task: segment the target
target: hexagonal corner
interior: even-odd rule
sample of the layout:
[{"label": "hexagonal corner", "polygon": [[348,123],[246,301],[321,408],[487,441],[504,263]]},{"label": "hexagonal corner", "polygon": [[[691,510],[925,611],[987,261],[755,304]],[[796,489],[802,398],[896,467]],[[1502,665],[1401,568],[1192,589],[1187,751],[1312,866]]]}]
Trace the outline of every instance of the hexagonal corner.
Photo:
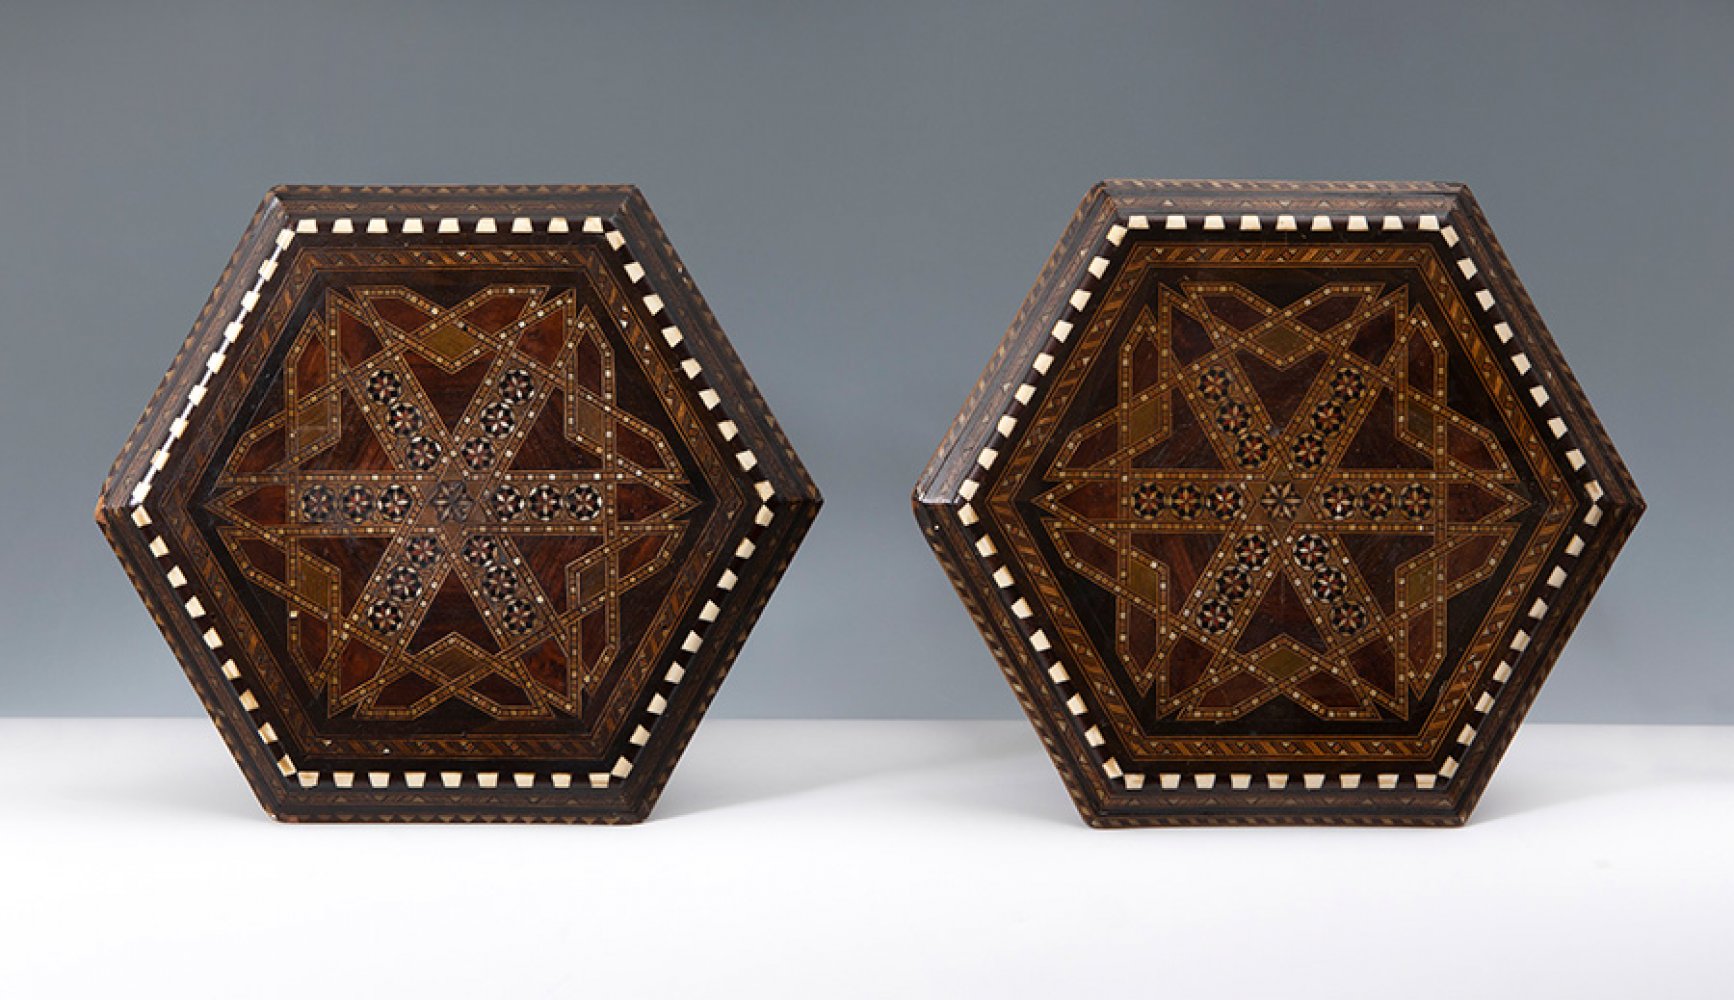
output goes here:
[{"label": "hexagonal corner", "polygon": [[819,508],[821,497],[636,188],[634,187],[278,187],[265,198],[196,324],[108,475],[95,516],[266,811],[283,820],[479,820],[630,822],[645,817]]},{"label": "hexagonal corner", "polygon": [[1645,505],[1468,190],[1459,184],[1109,181],[1090,191],[914,490],[916,519],[1050,752],[1082,816],[1092,825],[1316,823],[1458,825],[1466,819],[1547,674]]}]

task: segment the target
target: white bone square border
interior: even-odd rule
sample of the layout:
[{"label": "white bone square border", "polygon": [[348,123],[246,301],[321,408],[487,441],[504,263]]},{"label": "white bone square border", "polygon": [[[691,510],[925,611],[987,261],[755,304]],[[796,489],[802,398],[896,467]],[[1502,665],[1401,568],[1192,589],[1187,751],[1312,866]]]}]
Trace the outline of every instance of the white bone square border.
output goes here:
[{"label": "white bone square border", "polygon": [[[228,656],[222,631],[212,621],[164,537],[155,530],[146,504],[157,474],[166,466],[209,392],[211,380],[223,369],[229,347],[247,332],[262,294],[297,235],[321,233],[321,218],[307,215],[280,228],[269,253],[257,265],[255,282],[242,296],[235,317],[224,327],[220,343],[204,357],[201,377],[188,391],[177,417],[129,496],[129,521],[148,541],[146,546],[173,592],[189,594],[181,605],[252,724],[261,743],[274,754],[281,777],[307,790],[326,785],[343,791],[356,786],[358,772],[301,769],[291,757],[234,659]],[[546,768],[513,771],[504,775],[514,788],[532,790],[544,785],[556,792],[615,788],[628,778],[663,717],[693,655],[699,652],[757,550],[757,543],[774,519],[774,488],[761,469],[752,485],[760,504],[752,522],[707,593],[698,614],[652,688],[652,697],[626,740],[626,748],[608,769],[584,773]],[[508,224],[512,234],[568,234],[574,231],[602,237],[615,252],[619,270],[639,292],[649,317],[667,322],[659,329],[674,367],[689,381],[726,447],[744,473],[759,469],[758,456],[744,439],[723,398],[704,376],[703,368],[627,244],[626,236],[611,220],[597,216],[575,218],[553,215],[544,218],[513,216]],[[475,788],[491,790],[501,787],[502,772],[392,768],[361,773],[366,786],[374,789]],[[429,225],[440,235],[497,235],[501,228],[497,216],[418,217],[368,217],[362,224],[368,234],[426,235]],[[355,235],[358,219],[344,216],[323,220],[332,235]]]},{"label": "white bone square border", "polygon": [[[1498,338],[1506,376],[1560,448],[1589,504],[1560,558],[1547,568],[1542,587],[1556,594],[1576,568],[1587,543],[1583,536],[1601,523],[1603,487],[1589,471],[1576,434],[1543,385],[1528,356],[1511,346],[1515,336],[1479,265],[1468,254],[1449,214],[1403,213],[1374,215],[1348,212],[1215,214],[1178,212],[1115,217],[1098,243],[1048,336],[983,443],[957,491],[962,501],[954,512],[986,576],[993,581],[1021,639],[1092,752],[1108,742],[1085,698],[1044,630],[1035,624],[1035,613],[1010,564],[1001,555],[972,503],[984,476],[1018,434],[1019,423],[1114,262],[1128,233],[1137,230],[1261,233],[1268,228],[1277,232],[1415,232],[1437,243],[1444,261],[1454,265]],[[1329,788],[1430,791],[1442,789],[1451,782],[1541,623],[1550,614],[1551,603],[1540,597],[1507,628],[1512,634],[1488,684],[1471,705],[1470,720],[1455,737],[1454,750],[1436,770],[1421,772],[1370,770],[1336,773],[1271,771],[1259,786],[1251,772],[1127,772],[1114,756],[1099,757],[1092,762],[1109,782],[1126,791],[1178,790],[1188,785],[1197,790],[1280,791],[1294,787],[1315,791]]]}]

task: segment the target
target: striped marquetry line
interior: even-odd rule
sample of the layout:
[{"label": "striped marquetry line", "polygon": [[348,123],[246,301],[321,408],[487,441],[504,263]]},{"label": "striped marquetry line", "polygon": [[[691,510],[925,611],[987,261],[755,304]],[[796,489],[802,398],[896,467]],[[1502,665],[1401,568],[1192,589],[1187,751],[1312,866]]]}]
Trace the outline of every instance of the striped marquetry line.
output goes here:
[{"label": "striped marquetry line", "polygon": [[[687,671],[683,662],[698,652],[757,549],[757,542],[774,519],[774,487],[761,471],[752,486],[760,505],[747,534],[739,542],[666,669],[628,740],[628,747],[607,770],[578,775],[577,786],[603,790],[627,778]],[[605,218],[590,216],[579,221],[580,232],[600,236],[621,256],[621,270],[642,295],[642,301],[650,316],[667,322],[659,331],[679,370],[691,382],[706,411],[714,415],[714,426],[744,473],[759,467],[756,453],[739,439],[741,430],[718,393],[703,377],[702,364],[692,355],[682,331],[665,315],[665,303],[646,281],[646,271],[627,249],[625,235]],[[237,340],[265,285],[275,274],[280,256],[298,233],[318,234],[319,220],[305,217],[279,231],[272,254],[259,266],[257,281],[242,299],[239,313],[225,330],[223,342],[206,360],[204,376],[190,392],[184,411],[172,422],[168,439],[156,454],[131,499],[133,525],[152,536],[147,548],[161,563],[171,555],[165,539],[149,529],[153,522],[143,503],[156,473],[166,464],[173,445],[184,435],[193,411],[206,396],[210,379],[221,369],[228,347]],[[558,791],[575,787],[572,771],[515,771],[508,778],[519,789],[534,789],[542,779]],[[413,790],[426,787],[428,771],[367,771],[367,783],[375,789],[386,789],[396,781]],[[439,785],[450,790],[463,787],[466,776],[480,789],[498,789],[500,773],[445,771],[438,774]],[[225,657],[220,668],[250,716],[260,708],[256,696],[245,685],[233,659]],[[319,787],[324,776],[318,771],[298,769],[286,753],[278,755],[278,771],[304,788]],[[190,595],[182,605],[191,620],[204,627],[207,613],[197,595]],[[162,572],[177,592],[190,583],[181,567],[171,560]],[[202,633],[205,645],[219,656],[226,645],[214,624]],[[493,216],[474,219],[473,230],[478,235],[498,234],[500,224]],[[269,747],[278,747],[278,736],[270,723],[255,721],[260,740]],[[573,221],[557,216],[545,221],[546,233],[570,234]],[[535,220],[519,215],[508,224],[512,234],[535,233]],[[335,788],[354,788],[355,771],[332,771],[329,776]],[[445,216],[434,223],[438,234],[462,233],[461,220]],[[425,233],[424,219],[412,217],[399,220],[400,233]],[[339,218],[330,222],[330,232],[339,236],[356,232],[353,219]],[[367,234],[389,234],[390,221],[372,217],[364,222]]]},{"label": "striped marquetry line", "polygon": [[[1171,231],[1184,231],[1195,225],[1206,231],[1226,231],[1255,232],[1270,228],[1280,232],[1297,232],[1305,228],[1317,232],[1332,232],[1339,227],[1348,232],[1368,232],[1374,229],[1374,220],[1363,214],[1342,215],[1333,220],[1329,213],[1302,215],[1291,213],[1270,214],[1246,213],[1231,218],[1220,213],[1191,216],[1181,213],[1172,213],[1159,216],[1134,215],[1114,228],[1147,229],[1157,227]],[[1400,232],[1411,226],[1420,231],[1439,232],[1441,228],[1438,215],[1418,215],[1411,222],[1396,214],[1386,214],[1377,219],[1377,229],[1386,232]],[[1119,246],[1119,239],[1110,239],[1114,245]]]},{"label": "striped marquetry line", "polygon": [[275,765],[285,779],[297,779],[305,786],[310,784],[308,773],[301,773],[281,746],[279,736],[271,722],[264,720],[257,697],[244,681],[235,660],[229,656],[223,635],[212,621],[199,596],[190,592],[190,581],[174,556],[165,538],[153,530],[153,521],[146,507],[142,504],[132,507],[129,519],[140,532],[151,539],[147,546],[165,579],[178,596],[184,591],[188,592],[181,604],[183,612],[199,633],[202,643],[215,657],[220,657],[219,670],[228,682],[240,706],[246,713],[260,741],[275,758]]},{"label": "striped marquetry line", "polygon": [[[988,439],[977,453],[974,463],[958,490],[963,502],[956,510],[957,517],[1015,618],[1033,654],[1089,747],[1100,751],[1106,741],[1083,696],[1082,690],[1074,685],[1063,662],[1058,659],[1046,632],[1035,623],[1032,609],[973,506],[983,475],[991,469],[1016,433],[1021,418],[1112,265],[1112,255],[1129,230],[1151,229],[1150,217],[1136,215],[1112,224],[1104,235],[1104,243],[1086,263],[1077,285],[1067,298],[1044,343],[1015,391],[1007,410],[995,421]],[[1145,775],[1125,772],[1115,757],[1107,756],[1098,764],[1107,778],[1133,790],[1143,787]],[[1227,228],[1222,216],[1211,216],[1203,221],[1204,228],[1216,230]],[[1167,216],[1167,228],[1185,228],[1182,216]]]},{"label": "striped marquetry line", "polygon": [[[1195,225],[1206,231],[1225,231],[1256,232],[1271,228],[1280,232],[1296,232],[1306,229],[1317,232],[1331,232],[1339,229],[1350,232],[1369,232],[1375,229],[1384,232],[1402,232],[1412,227],[1417,231],[1439,233],[1442,229],[1439,215],[1423,214],[1407,219],[1398,214],[1384,214],[1375,220],[1364,214],[1343,214],[1334,218],[1328,213],[1306,215],[1291,213],[1268,214],[1262,213],[1245,213],[1232,218],[1219,213],[1188,216],[1182,212],[1157,216],[1135,215],[1114,228],[1149,229],[1159,223],[1161,228],[1171,231],[1184,231]],[[1118,238],[1109,240],[1118,247]],[[1455,245],[1454,233],[1450,244]]]},{"label": "striped marquetry line", "polygon": [[[1111,225],[1105,236],[1108,247],[1098,249],[1063,308],[1042,350],[1038,353],[958,490],[963,501],[955,514],[1019,625],[1026,630],[1025,640],[1091,749],[1105,747],[1106,740],[1043,629],[1035,626],[1035,613],[972,505],[983,477],[1008,447],[1024,413],[1111,265],[1111,255],[1129,230],[1185,231],[1194,225],[1209,232],[1229,231],[1231,222],[1223,214],[1132,215]],[[1499,661],[1471,710],[1472,722],[1459,733],[1459,750],[1432,773],[1301,773],[1300,787],[1307,790],[1358,789],[1366,785],[1383,790],[1399,789],[1407,777],[1419,790],[1433,790],[1454,777],[1470,744],[1514,672],[1513,664],[1552,607],[1545,598],[1536,597],[1509,643],[1508,656]],[[1452,256],[1462,239],[1448,218],[1429,213],[1407,220],[1399,214],[1384,214],[1375,220],[1378,232],[1406,232],[1408,227],[1439,239],[1480,309],[1488,314],[1501,345],[1515,338],[1479,268],[1465,249]],[[1581,472],[1587,463],[1580,449],[1572,446],[1570,429],[1522,351],[1507,357],[1517,376],[1511,383],[1536,411],[1551,437],[1566,448],[1565,457],[1572,470]],[[1375,224],[1366,214],[1313,214],[1304,227],[1314,232],[1372,232]],[[1299,232],[1303,217],[1286,212],[1267,218],[1249,212],[1233,220],[1239,232],[1262,232],[1267,226],[1279,232]],[[1155,775],[1161,790],[1180,790],[1186,777],[1197,790],[1220,788],[1219,774],[1166,772]],[[1557,591],[1569,578],[1568,560],[1575,562],[1586,547],[1581,535],[1574,535],[1543,583]],[[1148,775],[1125,771],[1111,755],[1099,764],[1105,776],[1132,791],[1145,789]],[[1600,523],[1601,484],[1588,478],[1582,486],[1591,504],[1582,522],[1586,530]],[[1253,790],[1261,788],[1251,772],[1224,774],[1230,790]],[[1283,772],[1262,773],[1263,789],[1277,791],[1289,788],[1293,775]]]},{"label": "striped marquetry line", "polygon": [[[286,226],[278,231],[269,254],[257,264],[253,285],[243,293],[233,319],[224,327],[220,341],[204,359],[201,377],[189,389],[179,414],[172,419],[162,445],[153,454],[145,472],[130,494],[130,522],[150,540],[146,548],[157,561],[167,582],[177,595],[191,583],[172,555],[165,538],[151,529],[153,521],[144,503],[159,472],[165,467],[176,445],[185,435],[197,410],[208,394],[210,382],[224,366],[229,348],[238,340],[259,303],[263,290],[276,274],[282,254],[292,244],[297,230]],[[275,764],[285,778],[295,777],[298,770],[288,755],[282,752],[274,727],[255,716],[260,704],[254,694],[242,681],[234,660],[226,655],[222,634],[208,619],[208,613],[198,595],[189,593],[182,602],[182,609],[193,624],[206,648],[222,658],[219,669],[233,688],[239,704],[248,714],[262,743],[269,751],[277,753]]]},{"label": "striped marquetry line", "polygon": [[130,506],[137,507],[142,504],[150,492],[155,477],[166,465],[174,448],[184,435],[195,411],[207,395],[209,383],[222,368],[229,348],[239,337],[247,320],[258,304],[262,290],[276,273],[280,257],[294,239],[295,231],[284,227],[277,235],[271,253],[257,265],[255,280],[250,290],[243,293],[235,316],[224,329],[220,343],[205,357],[203,371],[198,381],[189,390],[180,412],[171,422],[163,443],[151,457],[148,468],[131,493]]},{"label": "striped marquetry line", "polygon": [[678,369],[692,385],[724,443],[742,472],[756,474],[753,488],[760,504],[747,535],[740,540],[671,661],[629,738],[627,750],[608,771],[588,774],[590,787],[603,788],[627,778],[665,712],[675,690],[686,675],[685,662],[700,651],[713,624],[717,621],[756,550],[758,540],[774,519],[772,485],[760,469],[757,455],[741,438],[740,427],[713,386],[705,379],[702,363],[691,353],[688,341],[666,309],[666,305],[647,280],[645,267],[632,256],[623,233],[606,220],[592,217],[584,221],[583,232],[602,235],[619,256],[623,273],[638,292],[649,316],[664,324],[659,332]]},{"label": "striped marquetry line", "polygon": [[[1458,753],[1447,758],[1435,777],[1440,781],[1449,781],[1459,769],[1461,757],[1466,754],[1513,675],[1515,664],[1554,605],[1547,598],[1564,586],[1585,546],[1582,535],[1574,533],[1558,560],[1548,569],[1542,584],[1547,596],[1534,596],[1526,612],[1521,612],[1504,656],[1497,662],[1489,682],[1471,706],[1470,719],[1457,734]],[[1556,405],[1529,357],[1522,350],[1513,350],[1504,357],[1511,369],[1508,379],[1519,399],[1528,402],[1545,434],[1562,448],[1571,473],[1582,475],[1580,486],[1589,503],[1581,522],[1584,532],[1594,528],[1601,520],[1602,485],[1586,470],[1587,462],[1563,413]],[[1447,251],[1456,251],[1456,267],[1477,305],[1489,317],[1500,348],[1509,349],[1516,337],[1483,273],[1466,248],[1459,247],[1460,239],[1453,225],[1439,225],[1436,218],[1420,228],[1436,231]]]}]

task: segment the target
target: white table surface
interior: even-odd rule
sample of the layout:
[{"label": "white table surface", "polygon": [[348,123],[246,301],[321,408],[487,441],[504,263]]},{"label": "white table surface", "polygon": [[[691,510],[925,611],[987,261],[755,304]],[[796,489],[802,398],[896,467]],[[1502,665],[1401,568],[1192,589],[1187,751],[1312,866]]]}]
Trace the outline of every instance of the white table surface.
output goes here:
[{"label": "white table surface", "polygon": [[1244,829],[1090,831],[1078,819],[1032,733],[1022,722],[709,722],[703,725],[650,821],[640,827],[279,825],[265,818],[206,720],[0,720],[0,997],[661,997],[1456,997],[1734,997],[1734,728],[1526,726],[1468,827],[1454,830]]}]

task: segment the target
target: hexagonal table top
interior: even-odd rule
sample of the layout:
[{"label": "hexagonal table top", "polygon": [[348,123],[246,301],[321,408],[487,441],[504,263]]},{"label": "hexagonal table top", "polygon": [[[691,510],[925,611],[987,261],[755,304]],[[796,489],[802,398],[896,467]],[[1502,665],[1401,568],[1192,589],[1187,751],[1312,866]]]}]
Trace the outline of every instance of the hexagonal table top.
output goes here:
[{"label": "hexagonal table top", "polygon": [[1461,185],[1125,182],[1102,184],[1089,195],[915,492],[918,518],[1045,740],[1086,819],[1095,824],[1274,822],[1455,823],[1465,818],[1573,626],[1644,507],[1638,493],[1468,192]]},{"label": "hexagonal table top", "polygon": [[646,813],[819,506],[819,496],[637,191],[628,187],[554,188],[280,188],[267,197],[191,335],[104,485],[98,519],[267,810],[283,819],[639,819]]}]

